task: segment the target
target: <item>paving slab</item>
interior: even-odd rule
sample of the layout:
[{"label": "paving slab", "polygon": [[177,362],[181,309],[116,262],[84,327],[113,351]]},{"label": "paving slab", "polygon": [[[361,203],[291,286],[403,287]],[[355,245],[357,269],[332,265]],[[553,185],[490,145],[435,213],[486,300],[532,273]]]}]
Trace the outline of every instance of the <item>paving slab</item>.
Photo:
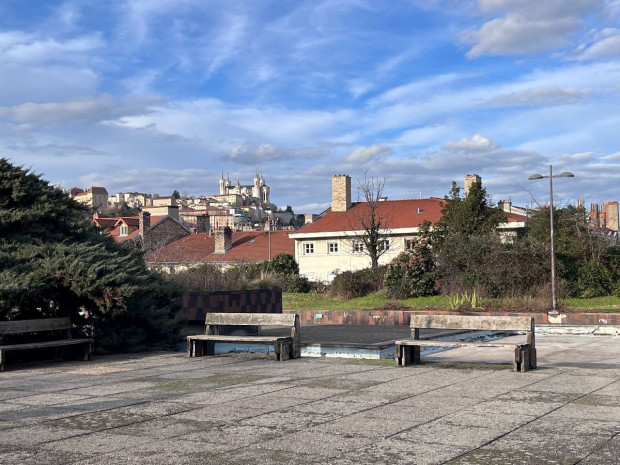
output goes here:
[{"label": "paving slab", "polygon": [[69,362],[11,367],[0,376],[0,464],[159,464],[329,464],[352,465],[379,464],[537,464],[578,463],[604,465],[620,463],[620,338],[608,336],[542,335],[537,339],[539,368],[525,373],[513,373],[509,358],[494,350],[456,349],[430,355],[422,365],[396,368],[393,361],[308,358],[277,362],[255,354],[236,354],[188,359],[183,353],[155,353],[95,357],[92,362]]}]

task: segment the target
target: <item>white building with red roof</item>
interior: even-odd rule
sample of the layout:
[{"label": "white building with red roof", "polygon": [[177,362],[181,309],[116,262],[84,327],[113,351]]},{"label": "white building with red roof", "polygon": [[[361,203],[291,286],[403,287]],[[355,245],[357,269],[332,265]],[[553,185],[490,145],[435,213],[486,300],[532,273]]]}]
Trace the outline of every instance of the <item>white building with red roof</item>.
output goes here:
[{"label": "white building with red roof", "polygon": [[[370,267],[370,258],[364,250],[361,237],[365,235],[363,224],[363,218],[370,214],[369,202],[351,202],[351,178],[346,175],[332,177],[332,204],[330,209],[317,220],[302,227],[289,237],[295,239],[295,257],[299,265],[301,274],[312,280],[330,282],[338,272],[363,269]],[[388,264],[399,254],[411,246],[420,234],[425,224],[434,225],[441,217],[442,199],[436,198],[386,201],[376,204],[376,215],[386,219],[386,227],[381,233],[381,247],[386,249],[380,257],[380,264]]]}]

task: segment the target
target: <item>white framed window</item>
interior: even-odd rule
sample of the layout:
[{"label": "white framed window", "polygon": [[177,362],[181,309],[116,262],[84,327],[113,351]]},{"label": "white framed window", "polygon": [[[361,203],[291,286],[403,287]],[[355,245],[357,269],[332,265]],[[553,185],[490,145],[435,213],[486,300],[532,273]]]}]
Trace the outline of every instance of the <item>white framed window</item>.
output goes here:
[{"label": "white framed window", "polygon": [[120,227],[120,236],[127,236],[128,234],[128,227],[126,224],[122,224]]},{"label": "white framed window", "polygon": [[329,242],[328,245],[328,252],[329,254],[333,254],[338,253],[339,248],[338,247],[338,242]]},{"label": "white framed window", "polygon": [[359,240],[357,240],[353,242],[353,251],[359,253],[364,252],[364,245],[363,241]]},{"label": "white framed window", "polygon": [[314,254],[314,243],[306,242],[308,243],[304,243],[303,246],[304,255],[307,255]]},{"label": "white framed window", "polygon": [[382,239],[378,241],[377,245],[377,249],[380,251],[385,251],[389,250],[390,246],[390,243],[388,239]]},{"label": "white framed window", "polygon": [[412,250],[414,249],[417,242],[418,241],[414,238],[409,238],[405,239],[405,250]]}]

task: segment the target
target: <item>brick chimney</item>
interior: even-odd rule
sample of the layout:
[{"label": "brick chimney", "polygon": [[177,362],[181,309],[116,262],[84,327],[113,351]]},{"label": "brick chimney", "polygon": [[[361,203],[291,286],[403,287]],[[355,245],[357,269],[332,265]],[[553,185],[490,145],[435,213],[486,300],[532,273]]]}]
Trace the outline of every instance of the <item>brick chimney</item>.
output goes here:
[{"label": "brick chimney", "polygon": [[606,227],[609,229],[617,232],[619,228],[619,203],[616,201],[609,201],[604,203],[606,222]]},{"label": "brick chimney", "polygon": [[470,175],[469,174],[465,176],[465,196],[467,196],[469,192],[472,185],[476,183],[481,183],[481,178],[480,176],[476,174]]},{"label": "brick chimney", "polygon": [[196,216],[196,233],[206,233],[210,232],[210,218],[208,214],[203,214],[205,215],[200,215]]},{"label": "brick chimney", "polygon": [[332,177],[332,199],[331,208],[332,212],[346,212],[351,206],[351,178],[347,175],[336,175]]},{"label": "brick chimney", "polygon": [[213,253],[218,254],[224,254],[231,248],[232,242],[232,232],[231,228],[227,227],[217,228],[215,231],[215,248]]},{"label": "brick chimney", "polygon": [[512,202],[509,200],[500,200],[498,203],[498,207],[499,209],[508,213],[511,213]]},{"label": "brick chimney", "polygon": [[139,214],[139,233],[142,238],[143,245],[143,249],[146,250],[150,249],[151,245],[151,230],[150,213],[146,211],[141,211]]}]

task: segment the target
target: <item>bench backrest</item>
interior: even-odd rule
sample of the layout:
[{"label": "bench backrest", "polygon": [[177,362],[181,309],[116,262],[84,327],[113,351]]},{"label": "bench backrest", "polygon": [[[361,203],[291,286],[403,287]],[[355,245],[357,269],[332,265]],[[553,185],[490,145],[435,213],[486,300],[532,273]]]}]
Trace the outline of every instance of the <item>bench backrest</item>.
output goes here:
[{"label": "bench backrest", "polygon": [[299,318],[297,314],[278,314],[256,313],[207,313],[205,320],[205,334],[221,334],[221,330],[229,330],[234,327],[252,327],[256,329],[260,332],[260,326],[286,327],[290,329],[290,335],[297,340],[299,337]]},{"label": "bench backrest", "polygon": [[72,328],[71,319],[68,317],[64,317],[60,318],[54,318],[40,319],[24,320],[0,321],[0,335],[31,333],[47,331],[67,330]]},{"label": "bench backrest", "polygon": [[255,313],[206,313],[205,325],[219,325],[242,326],[295,326],[297,314],[277,314]]},{"label": "bench backrest", "polygon": [[480,330],[532,331],[534,328],[534,319],[530,317],[504,316],[437,315],[411,315],[410,326],[413,331],[414,328],[431,329],[457,329]]}]

